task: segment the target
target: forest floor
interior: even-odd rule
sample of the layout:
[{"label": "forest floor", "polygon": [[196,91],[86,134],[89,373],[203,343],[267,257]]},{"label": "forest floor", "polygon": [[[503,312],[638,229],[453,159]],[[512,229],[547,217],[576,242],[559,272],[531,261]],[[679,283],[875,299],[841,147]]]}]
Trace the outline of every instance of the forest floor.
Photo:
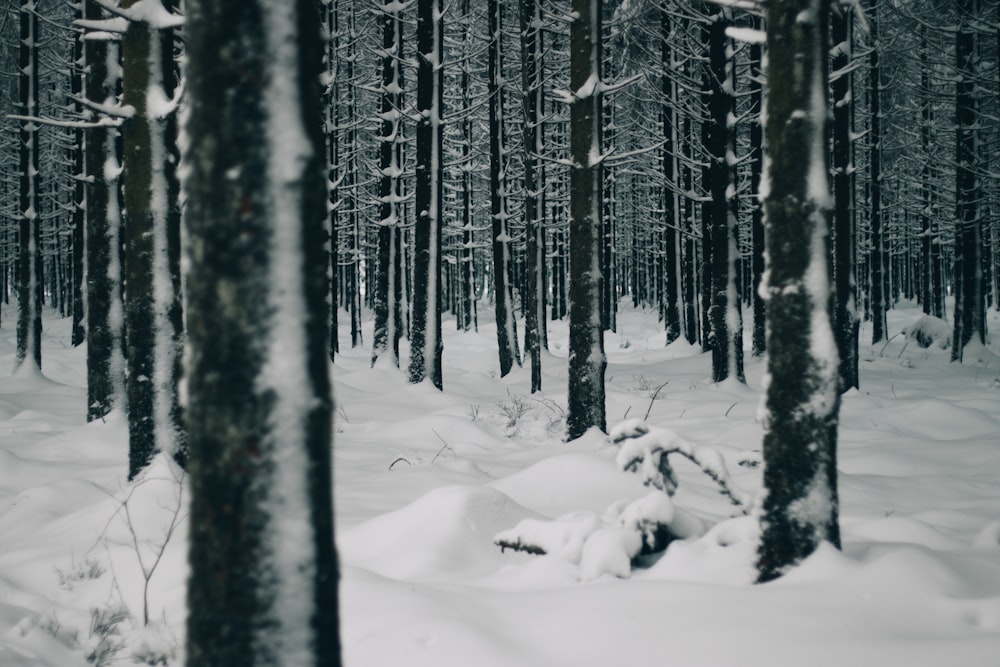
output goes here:
[{"label": "forest floor", "polygon": [[[841,415],[839,466],[843,552],[824,547],[782,580],[753,586],[756,524],[723,498],[712,481],[681,457],[671,458],[680,483],[672,507],[688,536],[630,569],[614,545],[585,542],[589,530],[618,517],[626,501],[649,494],[635,474],[620,471],[614,460],[618,447],[596,432],[570,444],[564,443],[566,324],[551,323],[542,394],[530,395],[528,368],[497,377],[494,325],[484,320],[478,333],[460,333],[446,320],[443,394],[426,385],[409,386],[402,373],[383,364],[371,369],[367,347],[351,350],[345,335],[336,365],[335,490],[340,555],[343,654],[347,667],[587,667],[668,663],[679,667],[922,666],[997,667],[1000,654],[1000,357],[1000,345],[981,352],[981,361],[952,365],[947,349],[921,348],[898,333],[920,315],[906,304],[889,314],[890,343],[861,346],[861,388],[845,395]],[[84,349],[69,347],[69,321],[47,318],[43,375],[0,376],[0,667],[182,664],[187,497],[182,474],[160,459],[135,485],[126,484],[127,429],[121,413],[87,426]],[[625,418],[641,418],[721,457],[736,488],[753,496],[761,490],[761,428],[757,420],[763,362],[747,357],[747,385],[709,382],[709,357],[681,342],[666,347],[655,314],[623,306],[618,333],[606,335],[609,428]],[[526,518],[550,548],[546,556],[500,551],[493,539]],[[0,370],[13,368],[12,309],[0,330]],[[990,328],[1000,331],[1000,314],[990,312]]]}]

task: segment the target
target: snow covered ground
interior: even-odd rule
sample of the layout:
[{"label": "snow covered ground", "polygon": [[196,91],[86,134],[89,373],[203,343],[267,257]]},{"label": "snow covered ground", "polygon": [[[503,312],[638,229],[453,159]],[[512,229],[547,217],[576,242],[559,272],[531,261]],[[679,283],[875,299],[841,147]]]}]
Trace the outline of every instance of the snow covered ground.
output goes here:
[{"label": "snow covered ground", "polygon": [[[648,492],[637,475],[620,471],[614,460],[618,448],[596,433],[572,444],[564,443],[566,324],[552,323],[542,395],[530,396],[528,369],[497,378],[493,323],[484,323],[479,333],[458,333],[445,321],[445,392],[406,383],[402,374],[382,365],[370,370],[367,349],[350,350],[345,339],[334,372],[337,399],[335,470],[345,663],[350,667],[586,666],[669,664],[684,667],[919,666],[995,667],[1000,664],[1000,359],[984,352],[981,363],[949,364],[948,351],[897,336],[887,345],[861,347],[861,390],[848,393],[842,409],[839,462],[843,553],[825,547],[781,581],[752,586],[756,529],[699,470],[678,455],[670,458],[679,482],[672,511],[692,537],[674,542],[662,556],[645,558],[629,575],[612,530],[586,544],[586,533]],[[0,667],[69,667],[96,664],[182,664],[186,524],[182,475],[160,460],[136,486],[126,485],[127,431],[121,414],[86,426],[84,350],[69,348],[69,322],[47,318],[43,376],[0,377]],[[748,359],[748,386],[709,382],[709,357],[681,343],[665,348],[655,314],[624,308],[619,333],[608,336],[608,425],[647,415],[649,424],[719,453],[736,488],[751,495],[760,491],[760,428],[756,420],[762,364]],[[498,550],[493,538],[531,518],[554,546],[544,557]],[[0,330],[0,370],[13,367],[12,310]],[[917,309],[890,312],[890,335],[917,321]],[[1000,319],[994,311],[990,328],[1000,331]]]}]

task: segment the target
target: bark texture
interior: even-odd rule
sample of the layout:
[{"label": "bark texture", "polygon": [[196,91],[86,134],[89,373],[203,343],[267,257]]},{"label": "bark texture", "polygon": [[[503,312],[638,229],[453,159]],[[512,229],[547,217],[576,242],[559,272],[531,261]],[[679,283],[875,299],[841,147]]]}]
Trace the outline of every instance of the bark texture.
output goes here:
[{"label": "bark texture", "polygon": [[327,195],[319,84],[322,58],[316,3],[310,0],[188,0],[190,177],[187,181],[190,272],[188,281],[190,478],[192,491],[188,597],[187,664],[192,667],[218,667],[222,665],[339,666],[341,662],[338,634],[337,563],[334,549],[331,466],[331,389],[328,374],[327,258],[325,250]]}]

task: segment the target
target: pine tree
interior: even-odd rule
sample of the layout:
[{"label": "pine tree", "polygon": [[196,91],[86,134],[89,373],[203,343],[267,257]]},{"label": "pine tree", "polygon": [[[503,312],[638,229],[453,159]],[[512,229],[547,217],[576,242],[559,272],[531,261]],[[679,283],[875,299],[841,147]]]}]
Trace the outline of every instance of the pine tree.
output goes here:
[{"label": "pine tree", "polygon": [[394,366],[399,367],[399,341],[402,336],[401,287],[403,276],[402,252],[403,156],[403,73],[402,69],[403,43],[401,5],[393,0],[387,0],[378,15],[382,33],[379,144],[379,212],[376,271],[374,298],[375,324],[373,336],[372,365],[382,356],[388,356]]},{"label": "pine tree", "polygon": [[767,298],[768,352],[764,426],[764,501],[761,514],[762,532],[757,564],[760,582],[777,578],[815,550],[824,539],[839,547],[836,447],[840,398],[836,344],[832,335],[828,243],[831,199],[828,181],[828,153],[826,149],[828,0],[769,0],[767,6],[768,79],[771,83],[766,128],[769,153],[768,181],[770,186],[765,203],[768,260]]},{"label": "pine tree", "polygon": [[543,63],[542,0],[519,0],[521,47],[524,167],[524,219],[526,246],[524,305],[525,315],[525,348],[531,362],[531,393],[541,390],[541,352],[547,345],[546,335],[545,250],[545,173],[541,160],[544,148],[543,125],[544,106],[543,86],[544,74]]},{"label": "pine tree", "polygon": [[126,387],[129,424],[129,479],[134,478],[158,450],[168,452],[183,463],[186,448],[177,389],[180,371],[183,324],[180,288],[180,201],[177,175],[177,118],[172,102],[179,80],[174,54],[173,28],[183,20],[173,12],[176,2],[170,0],[156,12],[145,5],[140,12],[128,12],[137,0],[125,0],[121,12],[131,20],[122,40],[122,79],[124,103],[134,111],[123,125],[125,214],[124,219],[125,273]]},{"label": "pine tree", "polygon": [[604,378],[606,366],[603,339],[602,309],[603,291],[601,222],[602,216],[600,195],[602,187],[601,168],[601,51],[600,47],[602,0],[574,0],[570,37],[571,62],[570,95],[570,231],[568,401],[567,432],[569,441],[580,437],[590,428],[606,429]]},{"label": "pine tree", "polygon": [[39,18],[33,0],[22,0],[19,13],[20,29],[19,54],[19,86],[21,113],[24,119],[20,120],[19,167],[20,177],[18,275],[18,317],[15,367],[20,368],[27,361],[37,370],[41,369],[42,302],[43,284],[40,226],[41,203],[40,162],[40,135],[38,122],[31,119],[39,117]]},{"label": "pine tree", "polygon": [[[97,118],[96,126],[88,130],[85,163],[88,180],[86,201],[87,349],[88,422],[102,418],[115,407],[123,407],[125,362],[123,354],[123,326],[124,308],[122,296],[121,230],[122,226],[119,175],[121,163],[119,133],[114,123],[121,119],[101,113]],[[119,45],[116,40],[88,39],[85,46],[87,69],[85,92],[89,103],[108,112],[116,111],[119,64]],[[84,25],[106,27],[105,14],[97,0],[87,0],[85,4]]]},{"label": "pine tree", "polygon": [[416,133],[416,170],[413,275],[413,303],[409,381],[416,383],[429,379],[436,388],[442,388],[441,265],[443,221],[443,160],[442,149],[443,127],[443,13],[441,0],[417,0],[417,111],[419,118]]}]

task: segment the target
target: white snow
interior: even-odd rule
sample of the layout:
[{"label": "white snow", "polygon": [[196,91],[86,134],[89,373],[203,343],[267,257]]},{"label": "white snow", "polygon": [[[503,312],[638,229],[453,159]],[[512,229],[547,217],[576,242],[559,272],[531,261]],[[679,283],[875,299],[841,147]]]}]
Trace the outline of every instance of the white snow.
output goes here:
[{"label": "white snow", "polygon": [[[340,409],[336,420],[335,465],[344,657],[346,667],[413,665],[508,667],[534,665],[598,667],[669,662],[686,667],[887,667],[995,667],[1000,650],[1000,453],[1000,366],[950,363],[947,351],[920,348],[899,335],[885,346],[870,347],[870,325],[861,324],[861,387],[842,398],[839,461],[843,553],[825,545],[776,583],[752,585],[758,525],[718,493],[718,486],[681,455],[671,457],[679,488],[670,500],[672,533],[684,535],[659,556],[640,557],[641,567],[625,567],[636,545],[628,524],[637,515],[667,517],[666,496],[615,465],[618,446],[595,434],[564,444],[566,323],[550,322],[543,381],[552,393],[530,396],[530,370],[516,369],[502,381],[495,378],[495,325],[480,308],[480,333],[457,332],[452,319],[443,326],[449,381],[444,391],[407,383],[404,370],[369,366],[369,349],[351,349],[347,330],[333,372]],[[183,665],[187,521],[185,511],[149,581],[150,628],[142,628],[143,577],[137,554],[147,563],[170,525],[180,487],[162,458],[137,488],[126,485],[127,425],[120,411],[85,425],[85,350],[68,346],[71,322],[45,310],[45,376],[0,378],[0,664],[6,667],[84,667],[101,634],[91,635],[91,608],[114,621],[113,611],[128,607],[107,637],[121,646],[111,666],[134,665],[133,656],[163,656],[171,667]],[[746,355],[747,386],[710,383],[710,358],[683,342],[665,348],[656,313],[623,308],[618,321],[630,344],[617,334],[606,336],[609,423],[645,413],[652,401],[646,388],[671,380],[652,404],[647,431],[668,430],[700,450],[715,450],[738,490],[759,494],[761,426],[754,421],[764,363]],[[492,540],[528,518],[551,525],[570,514],[596,528],[580,541],[578,560],[500,551]],[[511,436],[499,406],[509,392],[530,406]],[[919,319],[918,306],[889,311],[890,337]],[[14,331],[0,327],[0,371],[13,365]],[[120,508],[125,497],[139,538],[138,552]],[[1000,328],[1000,313],[989,311],[989,327]],[[371,340],[371,315],[365,313],[365,340]]]}]

